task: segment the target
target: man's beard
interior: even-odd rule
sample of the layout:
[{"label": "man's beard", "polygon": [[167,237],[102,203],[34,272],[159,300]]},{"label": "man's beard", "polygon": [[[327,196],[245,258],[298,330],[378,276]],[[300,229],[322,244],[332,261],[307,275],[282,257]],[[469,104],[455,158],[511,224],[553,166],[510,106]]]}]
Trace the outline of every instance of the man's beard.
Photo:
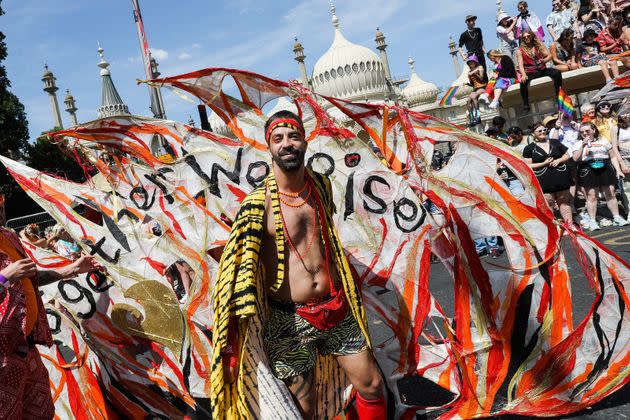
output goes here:
[{"label": "man's beard", "polygon": [[[272,156],[273,161],[285,172],[293,172],[299,170],[304,164],[304,160],[305,152],[295,149],[291,149],[289,150],[281,150],[277,156]],[[283,159],[284,156],[293,154],[294,155],[287,159]]]}]

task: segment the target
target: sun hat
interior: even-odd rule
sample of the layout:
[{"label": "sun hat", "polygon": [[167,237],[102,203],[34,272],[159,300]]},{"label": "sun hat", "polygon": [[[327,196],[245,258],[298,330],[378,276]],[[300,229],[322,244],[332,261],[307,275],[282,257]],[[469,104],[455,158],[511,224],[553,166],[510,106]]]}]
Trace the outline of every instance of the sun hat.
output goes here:
[{"label": "sun hat", "polygon": [[511,17],[507,14],[508,13],[502,12],[498,15],[497,22],[499,23],[504,19]]},{"label": "sun hat", "polygon": [[472,61],[478,64],[479,64],[479,60],[476,54],[471,54],[467,57],[469,58],[466,61],[467,63]]},{"label": "sun hat", "polygon": [[496,57],[504,56],[505,55],[504,52],[499,49],[491,49],[487,54],[487,55],[489,58]]},{"label": "sun hat", "polygon": [[555,115],[549,115],[543,119],[543,124],[546,128],[550,123],[557,121],[558,117]]},{"label": "sun hat", "polygon": [[470,20],[477,20],[477,16],[473,15],[467,15],[465,19],[465,22],[468,22]]}]

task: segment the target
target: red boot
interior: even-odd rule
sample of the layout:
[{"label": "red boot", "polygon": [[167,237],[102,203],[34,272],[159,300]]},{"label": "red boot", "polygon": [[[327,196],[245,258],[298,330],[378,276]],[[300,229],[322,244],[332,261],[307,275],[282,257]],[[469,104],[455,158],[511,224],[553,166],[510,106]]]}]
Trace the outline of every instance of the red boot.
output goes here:
[{"label": "red boot", "polygon": [[371,400],[367,400],[361,397],[362,396],[357,392],[355,400],[356,411],[359,420],[387,420],[387,410],[385,397],[382,394],[379,398]]}]

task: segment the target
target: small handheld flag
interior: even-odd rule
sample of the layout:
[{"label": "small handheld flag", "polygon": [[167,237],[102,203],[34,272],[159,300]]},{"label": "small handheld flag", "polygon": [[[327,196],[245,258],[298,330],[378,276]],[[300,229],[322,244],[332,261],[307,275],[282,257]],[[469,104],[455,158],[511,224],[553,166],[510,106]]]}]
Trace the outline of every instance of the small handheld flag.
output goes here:
[{"label": "small handheld flag", "polygon": [[459,88],[459,86],[451,86],[446,93],[439,103],[440,106],[451,105],[454,97]]},{"label": "small handheld flag", "polygon": [[568,117],[572,117],[574,110],[573,104],[571,98],[566,94],[561,87],[558,96],[558,110],[560,111]]}]

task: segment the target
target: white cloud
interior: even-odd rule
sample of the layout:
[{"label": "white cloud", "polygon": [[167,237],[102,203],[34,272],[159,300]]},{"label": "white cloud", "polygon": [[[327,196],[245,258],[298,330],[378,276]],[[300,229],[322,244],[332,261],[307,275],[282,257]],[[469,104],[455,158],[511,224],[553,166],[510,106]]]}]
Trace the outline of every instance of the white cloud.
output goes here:
[{"label": "white cloud", "polygon": [[185,52],[178,54],[178,59],[181,60],[187,60],[192,58],[192,55],[186,52]]},{"label": "white cloud", "polygon": [[169,58],[169,53],[165,50],[157,48],[150,48],[150,50],[152,57],[156,59],[158,61],[163,61]]},{"label": "white cloud", "polygon": [[193,43],[191,46],[192,49],[200,49],[201,47],[202,46],[198,43]]}]

